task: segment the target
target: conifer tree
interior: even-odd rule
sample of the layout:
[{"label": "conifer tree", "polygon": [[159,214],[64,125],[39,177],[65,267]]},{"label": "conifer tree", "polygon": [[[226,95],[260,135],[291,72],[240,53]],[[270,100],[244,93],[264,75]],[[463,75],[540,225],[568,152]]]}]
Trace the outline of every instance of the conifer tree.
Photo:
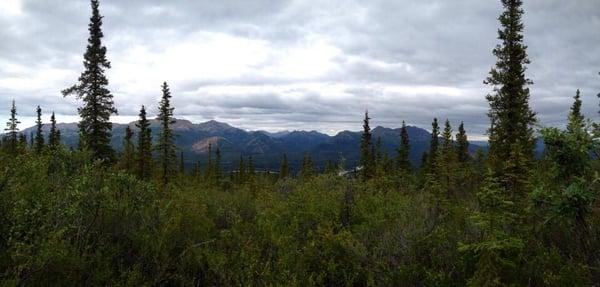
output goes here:
[{"label": "conifer tree", "polygon": [[137,174],[140,179],[146,180],[150,178],[152,174],[152,133],[149,120],[148,120],[145,108],[142,104],[139,115],[139,119],[135,126],[138,128],[137,161]]},{"label": "conifer tree", "polygon": [[41,120],[42,111],[39,105],[38,104],[36,111],[37,116],[36,123],[36,132],[34,141],[34,145],[33,147],[36,153],[39,154],[41,153],[44,147],[44,138],[42,129],[43,127],[42,118]]},{"label": "conifer tree", "polygon": [[489,159],[494,176],[498,177],[500,183],[513,197],[524,192],[524,188],[528,184],[535,143],[533,132],[533,126],[536,121],[534,112],[529,107],[529,85],[533,84],[525,75],[526,65],[530,63],[526,52],[527,47],[524,43],[522,17],[524,13],[522,7],[522,0],[502,0],[504,11],[499,18],[502,28],[498,32],[498,38],[501,42],[492,52],[497,58],[497,62],[484,82],[493,87],[493,93],[487,96],[490,105],[489,114],[491,125],[489,132]]},{"label": "conifer tree", "polygon": [[89,26],[89,34],[87,49],[84,55],[84,71],[78,79],[78,83],[71,87],[64,90],[63,95],[68,95],[75,94],[77,98],[83,100],[83,106],[78,109],[81,119],[79,123],[80,139],[80,147],[89,149],[92,153],[95,159],[110,161],[114,156],[114,152],[110,144],[112,125],[110,121],[110,116],[117,113],[117,109],[114,107],[113,96],[108,89],[108,80],[105,75],[105,71],[111,67],[110,63],[106,57],[106,48],[102,43],[103,34],[102,29],[102,17],[99,12],[99,0],[91,0],[92,13]]},{"label": "conifer tree", "polygon": [[5,142],[7,146],[8,150],[11,154],[15,154],[17,151],[19,138],[18,140],[18,134],[19,130],[18,126],[20,123],[17,118],[17,111],[15,102],[13,99],[10,113],[10,117],[6,125],[5,131],[7,131],[5,138]]},{"label": "conifer tree", "polygon": [[52,112],[51,119],[51,125],[48,140],[48,145],[51,149],[55,149],[60,146],[61,142],[60,144],[61,139],[60,130],[58,130],[56,122],[55,114],[56,113]]},{"label": "conifer tree", "polygon": [[246,178],[245,172],[246,174],[246,165],[245,165],[243,156],[240,153],[240,157],[238,171],[238,182],[241,183],[245,182]]},{"label": "conifer tree", "polygon": [[430,147],[428,155],[428,159],[426,168],[431,172],[435,169],[438,152],[439,146],[439,132],[440,134],[439,126],[437,118],[434,118],[434,119],[432,123],[432,130],[430,143]]},{"label": "conifer tree", "polygon": [[577,132],[577,131],[585,128],[585,119],[581,111],[582,102],[581,99],[580,91],[578,88],[574,97],[574,101],[569,112],[567,128],[567,132],[572,133]]},{"label": "conifer tree", "polygon": [[452,137],[452,129],[448,118],[445,122],[445,126],[444,130],[442,134],[442,144],[441,149],[438,153],[438,158],[436,161],[436,165],[439,174],[441,178],[443,188],[446,190],[446,198],[450,198],[454,191],[455,187],[458,168],[457,163],[457,155],[455,152],[455,148],[454,143]]},{"label": "conifer tree", "polygon": [[400,145],[398,149],[398,156],[397,163],[398,167],[401,172],[410,172],[412,168],[409,158],[410,152],[410,148],[409,137],[406,125],[403,120],[400,135]]},{"label": "conifer tree", "polygon": [[205,176],[208,181],[212,181],[214,173],[212,172],[214,171],[212,157],[212,144],[213,143],[209,142],[208,149],[207,162],[207,166]]},{"label": "conifer tree", "polygon": [[171,95],[168,84],[165,81],[162,86],[162,98],[159,104],[159,111],[158,120],[161,126],[161,130],[158,136],[158,140],[156,144],[157,157],[160,169],[160,176],[161,182],[165,187],[168,183],[170,178],[176,171],[177,148],[174,142],[174,134],[171,125],[176,122],[173,119],[173,113],[174,109],[170,103]]},{"label": "conifer tree", "polygon": [[221,164],[222,166],[221,160],[222,162],[222,157],[221,152],[219,147],[218,145],[215,153],[215,157],[214,172],[216,181],[218,182],[221,180],[222,174],[222,169]]},{"label": "conifer tree", "polygon": [[304,156],[302,166],[301,173],[300,175],[304,178],[308,178],[313,176],[315,172],[313,162],[311,157],[310,154],[306,153]]},{"label": "conifer tree", "polygon": [[458,157],[458,161],[462,163],[468,162],[470,158],[469,149],[469,144],[465,129],[464,128],[464,124],[462,121],[458,129],[458,133],[456,135],[456,153]]},{"label": "conifer tree", "polygon": [[135,148],[133,143],[133,139],[134,133],[128,125],[125,130],[125,133],[123,141],[123,153],[121,157],[121,168],[126,171],[133,171],[135,163]]},{"label": "conifer tree", "polygon": [[281,163],[279,175],[280,179],[283,179],[288,177],[289,175],[289,166],[287,156],[288,155],[284,153],[283,156]]},{"label": "conifer tree", "polygon": [[363,180],[367,180],[371,178],[373,174],[373,165],[372,142],[371,143],[372,137],[371,130],[369,124],[370,119],[367,110],[365,113],[365,117],[363,121],[363,132],[361,137],[360,154],[360,159],[359,163],[361,167],[361,177]]},{"label": "conifer tree", "polygon": [[179,165],[180,173],[181,175],[185,175],[185,170],[184,155],[183,151],[180,151],[180,160]]}]

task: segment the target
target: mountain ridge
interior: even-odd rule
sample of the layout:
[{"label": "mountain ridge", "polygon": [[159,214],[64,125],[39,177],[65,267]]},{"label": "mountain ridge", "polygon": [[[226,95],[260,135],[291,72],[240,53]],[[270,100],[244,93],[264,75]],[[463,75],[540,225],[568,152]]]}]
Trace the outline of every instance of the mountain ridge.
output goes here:
[{"label": "mountain ridge", "polygon": [[[275,132],[257,131],[246,130],[213,120],[200,123],[194,123],[184,119],[176,119],[172,126],[176,136],[176,144],[184,154],[184,161],[188,168],[200,161],[201,166],[206,165],[209,143],[213,148],[213,154],[218,146],[221,150],[223,166],[226,170],[235,169],[240,156],[252,156],[256,167],[260,169],[277,170],[283,153],[287,155],[292,169],[297,169],[300,165],[305,154],[310,154],[317,168],[323,168],[329,160],[336,162],[343,160],[348,168],[356,166],[359,158],[360,131],[341,131],[334,135],[328,135],[314,130],[310,131],[300,130]],[[423,153],[429,149],[429,143],[431,135],[427,130],[413,126],[407,126],[411,147],[410,158],[414,165],[419,165]],[[395,157],[400,138],[400,128],[390,128],[378,126],[372,129],[374,143],[380,138],[382,151],[391,157]],[[74,148],[78,143],[78,129],[76,123],[58,123],[57,128],[61,130],[63,144]],[[125,127],[129,126],[137,135],[137,128],[134,121],[126,124],[113,123],[113,135],[111,141],[116,150],[121,150]],[[150,123],[154,140],[161,127],[154,118]],[[35,130],[35,126],[24,129],[22,133],[28,135]],[[44,124],[43,131],[46,137],[49,131],[49,124]],[[482,146],[472,144],[470,149],[473,153]]]}]

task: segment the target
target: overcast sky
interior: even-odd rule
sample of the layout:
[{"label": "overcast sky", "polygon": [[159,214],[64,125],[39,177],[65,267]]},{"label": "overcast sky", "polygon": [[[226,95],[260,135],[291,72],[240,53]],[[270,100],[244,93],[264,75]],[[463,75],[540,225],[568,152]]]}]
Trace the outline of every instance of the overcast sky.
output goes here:
[{"label": "overcast sky", "polygon": [[[104,17],[104,40],[112,66],[107,74],[120,116],[112,118],[116,123],[135,120],[142,103],[155,113],[162,81],[171,84],[176,117],[198,122],[213,119],[248,129],[280,130],[289,129],[317,130],[331,134],[344,129],[359,130],[364,110],[368,109],[373,119],[372,125],[398,127],[403,120],[412,125],[429,128],[433,117],[448,118],[456,125],[462,119],[471,135],[483,135],[488,125],[486,94],[492,89],[482,83],[495,60],[491,52],[497,42],[498,16],[502,8],[499,0],[384,0],[362,1],[299,0],[295,1],[263,0],[181,0],[169,1],[147,0],[102,0],[100,9]],[[55,110],[60,122],[76,121],[78,101],[73,98],[63,98],[59,91],[75,83],[82,69],[82,58],[88,34],[87,27],[90,13],[89,0],[0,0],[0,121],[6,121],[11,99],[16,100],[23,127],[31,125],[36,105],[40,104],[45,111]],[[531,61],[527,75],[536,83],[531,88],[531,103],[542,125],[563,125],[576,88],[582,89],[585,114],[597,120],[598,101],[595,96],[600,90],[600,0],[525,0],[526,43]]]}]

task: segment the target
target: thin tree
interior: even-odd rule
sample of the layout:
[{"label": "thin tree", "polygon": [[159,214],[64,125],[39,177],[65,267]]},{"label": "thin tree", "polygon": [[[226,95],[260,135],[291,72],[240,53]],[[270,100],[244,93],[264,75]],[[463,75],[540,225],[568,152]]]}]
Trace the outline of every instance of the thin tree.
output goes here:
[{"label": "thin tree", "polygon": [[15,154],[17,150],[19,140],[18,135],[19,130],[18,126],[21,122],[17,118],[17,111],[15,102],[13,99],[10,114],[11,114],[10,118],[6,124],[6,128],[3,130],[7,131],[6,135],[5,140],[8,150],[11,154]]},{"label": "thin tree", "polygon": [[44,147],[45,141],[44,143],[43,129],[42,131],[43,126],[42,119],[41,120],[42,110],[38,104],[36,111],[37,116],[36,123],[36,132],[34,142],[34,147],[33,147],[36,153],[39,154],[41,153]]},{"label": "thin tree", "polygon": [[361,136],[360,153],[360,159],[359,163],[361,167],[361,177],[363,180],[367,180],[371,178],[373,174],[373,166],[372,143],[372,137],[371,130],[369,124],[370,119],[367,110],[365,113],[365,117],[363,121],[363,132]]},{"label": "thin tree", "polygon": [[139,115],[139,119],[135,126],[138,128],[137,161],[137,173],[139,178],[147,180],[151,177],[152,173],[152,133],[149,120],[148,120],[145,108],[142,104]]},{"label": "thin tree", "polygon": [[176,172],[177,148],[174,142],[174,134],[171,125],[176,122],[173,119],[173,114],[174,108],[170,105],[171,94],[167,83],[165,81],[162,86],[162,98],[159,104],[159,114],[157,118],[161,126],[161,130],[158,136],[158,140],[156,145],[157,157],[160,169],[160,179],[163,187],[167,185],[171,176]]},{"label": "thin tree", "polygon": [[458,132],[456,135],[456,152],[458,159],[459,162],[464,163],[469,161],[470,159],[469,148],[469,144],[466,132],[464,128],[464,124],[462,121],[458,128]]},{"label": "thin tree", "polygon": [[134,170],[136,154],[135,156],[135,147],[133,143],[133,139],[134,133],[128,125],[125,130],[125,133],[123,141],[123,153],[121,157],[121,168],[126,171],[130,171]]},{"label": "thin tree", "polygon": [[55,114],[53,111],[50,119],[51,123],[49,135],[48,140],[48,145],[51,149],[55,149],[60,146],[61,136],[60,131],[57,127],[56,118],[55,119]]},{"label": "thin tree", "polygon": [[287,156],[286,152],[285,154],[284,152],[280,167],[279,178],[282,179],[287,178],[289,175],[289,166]]},{"label": "thin tree", "polygon": [[222,155],[219,146],[217,146],[217,148],[215,152],[215,157],[214,172],[216,181],[218,182],[221,180],[222,174],[222,166],[221,168],[222,162]]},{"label": "thin tree", "polygon": [[114,152],[110,144],[112,125],[110,121],[110,116],[117,113],[117,109],[114,107],[113,96],[108,89],[108,80],[104,72],[111,67],[110,63],[106,57],[106,48],[102,43],[103,34],[102,29],[102,17],[99,12],[99,0],[91,0],[92,14],[90,19],[89,30],[90,35],[88,41],[87,49],[84,55],[84,70],[78,79],[78,83],[62,92],[65,96],[75,94],[77,98],[83,100],[83,106],[77,109],[81,118],[79,123],[80,141],[80,147],[88,149],[91,151],[95,159],[110,161],[114,156]]},{"label": "thin tree", "polygon": [[498,181],[506,191],[511,193],[514,199],[517,193],[522,195],[529,181],[535,141],[533,134],[533,126],[536,121],[535,114],[529,107],[529,85],[534,83],[525,76],[526,65],[530,63],[527,54],[527,47],[524,43],[522,17],[524,13],[522,7],[522,0],[502,0],[504,10],[499,18],[502,28],[498,32],[498,38],[501,42],[492,52],[497,58],[496,65],[491,70],[484,83],[493,87],[493,92],[486,97],[489,102],[490,107],[488,115],[491,121],[491,126],[489,130],[489,158],[493,176],[498,177]]},{"label": "thin tree", "polygon": [[440,131],[438,121],[435,117],[432,123],[432,130],[431,135],[430,146],[428,155],[428,159],[426,168],[427,168],[429,172],[431,172],[435,169],[438,152],[439,146],[439,139]]},{"label": "thin tree", "polygon": [[401,172],[410,172],[412,169],[411,164],[409,159],[410,151],[410,146],[409,137],[406,125],[403,120],[400,135],[400,145],[398,149],[398,153],[397,164],[398,167]]}]

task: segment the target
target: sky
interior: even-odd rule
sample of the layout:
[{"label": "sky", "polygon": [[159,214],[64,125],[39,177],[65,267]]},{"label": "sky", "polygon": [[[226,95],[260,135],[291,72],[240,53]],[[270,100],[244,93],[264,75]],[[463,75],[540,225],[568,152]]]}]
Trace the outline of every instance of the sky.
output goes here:
[{"label": "sky", "polygon": [[[119,114],[111,119],[116,122],[129,122],[136,119],[141,105],[145,105],[151,114],[156,113],[162,81],[167,81],[171,87],[176,117],[201,122],[214,119],[249,130],[316,130],[330,134],[343,130],[360,130],[364,111],[369,110],[373,126],[399,127],[401,122],[429,129],[432,118],[449,119],[455,127],[462,121],[473,139],[483,139],[489,124],[485,97],[492,89],[482,83],[495,61],[491,51],[497,43],[498,16],[502,10],[500,0],[293,0],[171,0],[102,0],[100,7],[104,20],[104,41],[112,67],[107,74]],[[78,121],[77,108],[82,103],[73,97],[63,97],[59,91],[74,84],[83,69],[82,60],[87,40],[90,6],[87,0],[0,0],[0,122],[8,118],[11,100],[15,99],[23,128],[33,125],[36,105],[40,105],[45,113],[44,121],[48,121],[50,111],[55,111],[59,122]],[[531,106],[538,115],[540,126],[563,126],[576,89],[581,88],[585,114],[597,121],[600,85],[600,0],[525,0],[525,38],[531,63],[526,74],[535,83],[531,87]]]}]

